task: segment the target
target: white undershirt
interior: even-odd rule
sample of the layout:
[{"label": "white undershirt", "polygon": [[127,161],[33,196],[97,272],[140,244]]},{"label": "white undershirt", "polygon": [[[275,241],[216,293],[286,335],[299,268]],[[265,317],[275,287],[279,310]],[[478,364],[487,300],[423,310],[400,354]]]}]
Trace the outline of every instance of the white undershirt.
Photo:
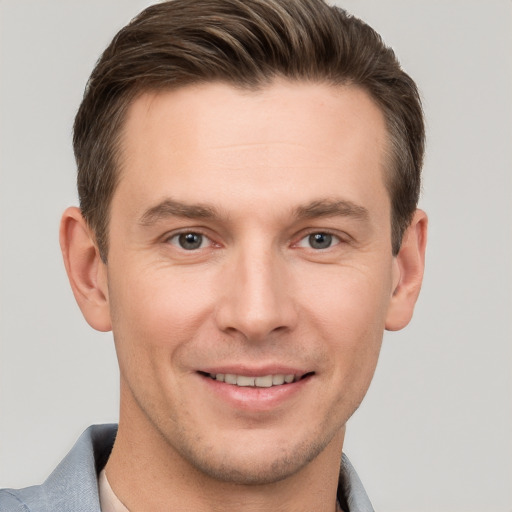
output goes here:
[{"label": "white undershirt", "polygon": [[100,507],[102,512],[130,512],[125,506],[114,493],[109,483],[106,475],[105,470],[102,470],[99,475],[98,481],[99,489]]}]

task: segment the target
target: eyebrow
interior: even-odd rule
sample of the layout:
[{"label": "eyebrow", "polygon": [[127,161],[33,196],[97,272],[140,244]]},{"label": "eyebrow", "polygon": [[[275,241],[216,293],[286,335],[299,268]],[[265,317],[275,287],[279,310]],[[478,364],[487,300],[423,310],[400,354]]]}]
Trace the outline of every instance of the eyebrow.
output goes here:
[{"label": "eyebrow", "polygon": [[145,226],[149,226],[169,217],[181,217],[193,219],[208,219],[220,217],[217,210],[211,206],[198,204],[191,205],[170,199],[166,199],[158,204],[146,210],[140,218],[139,223]]},{"label": "eyebrow", "polygon": [[[149,226],[170,217],[180,217],[192,219],[217,219],[222,217],[216,208],[210,205],[200,204],[188,204],[168,198],[167,198],[144,212],[140,218],[139,223],[144,226]],[[364,207],[347,200],[324,199],[322,200],[316,200],[302,206],[298,206],[294,211],[294,216],[300,220],[335,216],[352,217],[359,220],[367,220],[369,216],[368,210]]]},{"label": "eyebrow", "polygon": [[300,219],[307,219],[336,216],[352,217],[358,220],[367,220],[369,217],[369,213],[366,208],[350,201],[342,200],[325,199],[321,200],[313,201],[307,205],[297,207],[295,211],[296,217]]}]

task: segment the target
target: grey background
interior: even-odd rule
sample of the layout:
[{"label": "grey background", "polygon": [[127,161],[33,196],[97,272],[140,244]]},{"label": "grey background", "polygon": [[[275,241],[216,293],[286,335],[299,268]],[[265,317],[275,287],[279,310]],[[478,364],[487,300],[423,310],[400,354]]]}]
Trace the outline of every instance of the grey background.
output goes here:
[{"label": "grey background", "polygon": [[[346,0],[341,4],[373,25],[396,51],[405,69],[414,77],[423,92],[429,137],[422,206],[430,215],[430,232],[425,282],[413,322],[404,332],[386,334],[379,368],[365,402],[349,423],[345,449],[362,478],[377,511],[512,512],[512,216],[511,212],[512,178],[512,2],[508,0]],[[58,220],[65,206],[76,203],[75,167],[70,144],[72,120],[92,65],[115,32],[149,2],[140,0],[2,0],[0,10],[0,487],[29,485],[43,480],[89,424],[117,420],[118,373],[111,335],[94,332],[84,322],[68,287],[58,247]]]}]

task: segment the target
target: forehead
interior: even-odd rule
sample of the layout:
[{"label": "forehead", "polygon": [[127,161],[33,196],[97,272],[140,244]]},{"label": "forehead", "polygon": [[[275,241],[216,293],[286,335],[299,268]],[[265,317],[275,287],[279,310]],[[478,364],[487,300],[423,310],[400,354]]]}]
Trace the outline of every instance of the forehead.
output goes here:
[{"label": "forehead", "polygon": [[226,187],[256,201],[267,199],[272,189],[261,186],[293,188],[298,200],[316,188],[325,196],[329,187],[349,189],[359,183],[360,192],[371,193],[376,188],[382,188],[387,137],[384,116],[365,91],[354,87],[299,82],[277,81],[256,91],[237,88],[221,83],[194,85],[175,90],[146,93],[137,98],[129,108],[122,136],[120,189],[130,186],[139,199],[147,193],[154,196],[169,193],[168,186],[183,199],[211,201],[226,193]]}]

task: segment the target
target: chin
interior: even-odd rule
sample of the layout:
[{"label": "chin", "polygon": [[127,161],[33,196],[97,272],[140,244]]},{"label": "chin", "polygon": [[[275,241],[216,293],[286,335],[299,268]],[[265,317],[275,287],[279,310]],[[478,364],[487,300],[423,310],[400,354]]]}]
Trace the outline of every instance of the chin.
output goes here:
[{"label": "chin", "polygon": [[321,454],[334,436],[321,440],[313,436],[305,442],[285,443],[266,440],[249,439],[238,443],[231,441],[222,446],[223,443],[198,447],[199,443],[192,446],[180,446],[180,455],[197,470],[213,480],[240,485],[268,485],[284,480],[299,472]]}]

